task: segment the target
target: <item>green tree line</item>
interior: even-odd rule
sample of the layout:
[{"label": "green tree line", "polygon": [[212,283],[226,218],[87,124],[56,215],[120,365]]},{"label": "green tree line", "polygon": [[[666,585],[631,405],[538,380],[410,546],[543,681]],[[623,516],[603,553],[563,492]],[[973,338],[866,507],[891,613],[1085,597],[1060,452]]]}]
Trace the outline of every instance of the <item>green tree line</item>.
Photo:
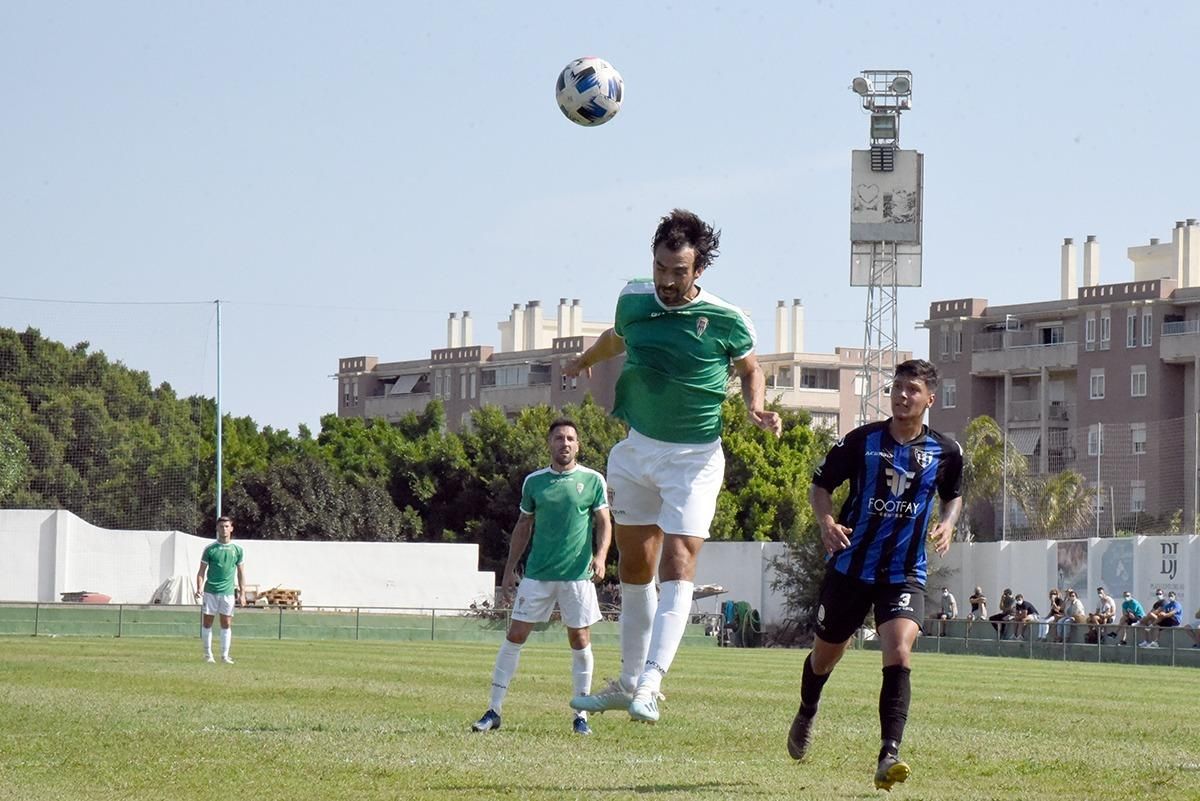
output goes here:
[{"label": "green tree line", "polygon": [[[560,409],[529,407],[511,421],[495,406],[475,411],[464,432],[448,432],[440,401],[395,423],[325,415],[316,436],[302,424],[295,435],[240,417],[223,417],[223,512],[235,518],[239,538],[308,540],[469,542],[480,544],[482,569],[493,569],[504,561],[525,474],[548,463],[546,431],[551,420],[562,414],[578,422],[581,440],[580,461],[603,472],[610,448],[625,434],[624,426],[590,400]],[[0,508],[64,508],[101,527],[183,531],[208,536],[215,522],[215,404],[210,397],[179,397],[168,384],[153,385],[149,374],[110,360],[84,342],[71,347],[44,338],[36,328],[21,332],[0,328]],[[741,398],[731,397],[725,406],[726,479],[711,532],[715,540],[801,540],[815,531],[806,495],[812,468],[832,443],[829,433],[812,430],[807,413],[781,409],[785,433],[777,439],[749,424]]]}]

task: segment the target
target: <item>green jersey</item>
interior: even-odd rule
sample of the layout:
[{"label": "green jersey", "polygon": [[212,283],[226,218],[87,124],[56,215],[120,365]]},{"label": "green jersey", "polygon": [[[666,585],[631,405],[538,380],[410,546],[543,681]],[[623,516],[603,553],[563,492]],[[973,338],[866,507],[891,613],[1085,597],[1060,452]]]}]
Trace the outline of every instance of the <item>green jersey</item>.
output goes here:
[{"label": "green jersey", "polygon": [[240,545],[231,542],[224,544],[215,541],[204,549],[201,562],[208,566],[204,591],[216,595],[233,595],[236,587],[236,568],[243,563],[243,550]]},{"label": "green jersey", "polygon": [[534,516],[532,543],[524,575],[532,579],[548,581],[574,581],[589,578],[592,553],[593,512],[607,507],[607,487],[603,476],[596,471],[577,464],[571,471],[560,472],[548,467],[529,474],[524,481],[520,507],[521,513]]},{"label": "green jersey", "polygon": [[722,427],[721,407],[726,395],[730,364],[752,353],[757,336],[749,319],[741,310],[701,288],[696,298],[681,306],[666,306],[659,300],[651,281],[632,281],[625,287],[618,300],[613,331],[625,342],[626,360],[617,383],[613,413],[643,435],[665,442],[697,444],[718,440]]}]

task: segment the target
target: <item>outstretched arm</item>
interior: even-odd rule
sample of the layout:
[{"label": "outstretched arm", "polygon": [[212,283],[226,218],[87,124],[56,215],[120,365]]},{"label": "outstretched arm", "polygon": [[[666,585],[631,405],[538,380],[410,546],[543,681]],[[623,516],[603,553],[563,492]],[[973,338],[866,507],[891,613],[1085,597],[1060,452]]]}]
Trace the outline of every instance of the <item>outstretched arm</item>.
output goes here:
[{"label": "outstretched arm", "polygon": [[590,376],[591,367],[601,362],[621,354],[625,352],[625,344],[623,339],[616,334],[614,328],[609,328],[584,352],[567,363],[563,369],[564,374],[571,378],[582,374]]}]

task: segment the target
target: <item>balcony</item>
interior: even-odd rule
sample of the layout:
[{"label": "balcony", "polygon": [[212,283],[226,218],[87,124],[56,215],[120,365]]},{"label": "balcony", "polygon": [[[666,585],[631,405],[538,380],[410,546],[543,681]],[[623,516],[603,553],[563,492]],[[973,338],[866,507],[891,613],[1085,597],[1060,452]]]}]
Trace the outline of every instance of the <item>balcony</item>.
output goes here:
[{"label": "balcony", "polygon": [[1052,370],[1063,370],[1074,369],[1078,363],[1078,343],[1074,341],[1064,342],[1042,342],[1043,330],[1018,330],[980,333],[972,339],[971,371],[973,375],[988,376],[1000,376],[1007,372],[1022,372],[1035,371],[1045,368]]},{"label": "balcony", "polygon": [[1160,357],[1164,362],[1177,364],[1186,363],[1193,363],[1196,358],[1200,356],[1200,320],[1177,321],[1164,322],[1160,342]]},{"label": "balcony", "polygon": [[[1010,424],[1022,424],[1035,423],[1040,424],[1041,418],[1041,402],[1037,400],[1011,401],[1008,406],[1008,420]],[[1047,411],[1047,424],[1053,428],[1066,427],[1074,415],[1074,405],[1060,402],[1050,402]]]}]

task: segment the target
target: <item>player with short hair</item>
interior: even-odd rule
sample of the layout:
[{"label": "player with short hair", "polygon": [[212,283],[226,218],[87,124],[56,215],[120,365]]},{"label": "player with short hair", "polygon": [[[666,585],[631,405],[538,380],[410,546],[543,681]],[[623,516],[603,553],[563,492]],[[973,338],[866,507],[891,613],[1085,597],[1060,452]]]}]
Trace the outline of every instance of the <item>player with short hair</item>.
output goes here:
[{"label": "player with short hair", "polygon": [[[590,626],[601,619],[595,584],[603,581],[611,534],[605,479],[599,472],[578,464],[579,438],[576,424],[562,417],[550,424],[547,437],[552,459],[551,465],[529,474],[523,482],[519,519],[513,531],[502,583],[502,593],[509,597],[516,586],[516,598],[507,635],[498,652],[493,671],[489,709],[471,728],[478,732],[500,729],[502,704],[519,662],[520,651],[535,624],[548,621],[557,603],[572,651],[574,694],[589,693],[594,665],[590,642]],[[574,716],[573,732],[583,735],[592,734],[584,711]],[[532,537],[532,546],[518,587],[516,576],[517,567]]]},{"label": "player with short hair", "polygon": [[207,546],[203,552],[196,580],[195,597],[202,598],[202,625],[201,634],[204,661],[210,663],[215,662],[212,652],[212,628],[214,617],[220,617],[220,640],[223,663],[234,664],[230,654],[232,634],[231,629],[236,597],[238,604],[245,605],[245,580],[243,564],[244,556],[241,546],[231,542],[234,522],[227,515],[217,519],[217,541]]},{"label": "player with short hair", "polygon": [[[898,757],[910,702],[910,654],[920,628],[927,575],[925,541],[935,496],[941,498],[940,518],[927,537],[940,556],[948,551],[955,524],[961,511],[962,450],[956,442],[923,424],[925,412],[933,405],[938,379],[936,367],[924,360],[909,360],[897,366],[891,390],[891,419],[858,427],[836,443],[814,473],[810,497],[827,555],[827,570],[820,592],[814,644],[803,665],[800,706],[788,733],[787,748],[792,758],[803,759],[809,747],[822,688],[872,606],[882,647],[883,677],[879,700],[881,743],[874,780],[876,788],[887,790],[908,778],[911,768]],[[833,515],[832,492],[845,481],[850,481],[850,493],[836,520]]]},{"label": "player with short hair", "polygon": [[[692,212],[677,209],[661,219],[652,240],[653,279],[630,282],[618,298],[614,326],[563,370],[568,377],[590,371],[591,366],[624,353],[626,358],[616,386],[613,415],[629,424],[629,433],[610,453],[607,473],[619,555],[622,607],[620,620],[622,663],[620,676],[600,693],[573,698],[573,708],[596,712],[625,708],[636,721],[658,721],[661,683],[677,652],[691,609],[696,558],[708,534],[723,480],[722,410],[731,368],[738,376],[751,423],[779,436],[783,424],[777,414],[764,409],[765,381],[754,351],[756,334],[747,316],[737,307],[701,288],[696,282],[718,255],[721,234]],[[654,583],[656,562],[662,591],[656,596]]]}]

